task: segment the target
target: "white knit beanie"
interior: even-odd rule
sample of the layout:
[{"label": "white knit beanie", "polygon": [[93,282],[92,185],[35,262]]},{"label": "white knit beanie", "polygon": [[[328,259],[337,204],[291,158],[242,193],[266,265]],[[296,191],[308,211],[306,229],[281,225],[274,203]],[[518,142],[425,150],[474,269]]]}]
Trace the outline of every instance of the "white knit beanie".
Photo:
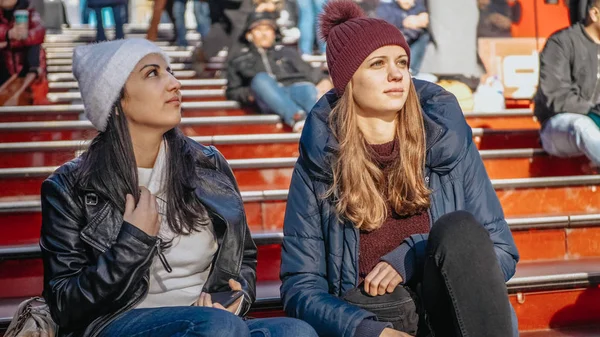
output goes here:
[{"label": "white knit beanie", "polygon": [[73,56],[73,72],[78,83],[85,110],[85,115],[98,131],[105,131],[109,117],[114,105],[130,74],[140,60],[149,54],[160,54],[169,65],[169,58],[156,44],[144,39],[136,38],[134,39],[127,39],[91,44],[74,48]]}]

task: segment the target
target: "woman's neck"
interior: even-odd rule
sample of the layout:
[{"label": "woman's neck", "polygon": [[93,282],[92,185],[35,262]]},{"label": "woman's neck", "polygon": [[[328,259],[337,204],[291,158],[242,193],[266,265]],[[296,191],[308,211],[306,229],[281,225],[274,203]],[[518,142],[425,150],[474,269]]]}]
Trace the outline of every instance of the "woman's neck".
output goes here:
[{"label": "woman's neck", "polygon": [[153,168],[160,149],[160,145],[163,139],[162,134],[151,133],[147,132],[135,132],[134,130],[130,130],[134,153],[137,165],[140,168]]},{"label": "woman's neck", "polygon": [[385,116],[366,116],[359,114],[357,116],[357,124],[368,144],[381,144],[393,141],[396,135],[396,120],[395,115]]}]

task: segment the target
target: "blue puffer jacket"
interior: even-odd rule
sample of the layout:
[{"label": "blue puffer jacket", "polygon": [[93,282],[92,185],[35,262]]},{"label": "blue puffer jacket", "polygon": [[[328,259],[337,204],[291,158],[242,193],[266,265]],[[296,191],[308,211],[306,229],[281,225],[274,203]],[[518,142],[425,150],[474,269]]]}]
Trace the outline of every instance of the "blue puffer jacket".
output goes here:
[{"label": "blue puffer jacket", "polygon": [[[334,206],[330,201],[321,198],[330,184],[332,175],[330,162],[339,145],[328,127],[327,118],[338,97],[331,91],[320,99],[309,115],[300,142],[300,156],[295,166],[290,187],[284,224],[284,236],[282,248],[281,276],[282,282],[281,291],[284,307],[287,315],[305,320],[313,326],[321,336],[353,337],[360,322],[365,319],[373,319],[375,315],[338,298],[358,284],[358,265],[359,231],[350,223],[339,223]],[[414,80],[424,112],[426,139],[426,158],[425,179],[432,191],[430,213],[432,223],[447,213],[458,210],[468,210],[488,230],[506,281],[513,277],[519,256],[500,204],[472,138],[471,131],[454,96],[435,84]],[[418,234],[407,238],[392,254],[404,257],[404,279],[408,282],[413,276],[416,266],[423,262],[428,234]],[[518,336],[516,316],[513,311],[514,336]]]}]

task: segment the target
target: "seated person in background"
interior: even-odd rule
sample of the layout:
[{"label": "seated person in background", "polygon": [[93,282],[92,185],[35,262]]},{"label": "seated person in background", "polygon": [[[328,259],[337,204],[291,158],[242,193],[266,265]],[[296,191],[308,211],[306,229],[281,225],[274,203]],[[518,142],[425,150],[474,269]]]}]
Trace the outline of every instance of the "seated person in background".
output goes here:
[{"label": "seated person in background", "polygon": [[507,0],[478,0],[478,5],[480,12],[479,20],[477,30],[479,37],[511,37],[511,28],[512,24],[518,22],[521,16],[521,6],[519,2],[517,2],[511,7]]},{"label": "seated person in background", "polygon": [[417,75],[420,70],[421,64],[428,44],[430,40],[430,36],[426,29],[429,24],[429,15],[426,8],[424,0],[381,0],[376,10],[376,16],[392,24],[401,30],[407,41],[410,47],[411,57],[411,66],[410,71],[412,75]]},{"label": "seated person in background", "polygon": [[586,155],[596,167],[600,165],[600,123],[595,123],[593,119],[600,120],[600,69],[598,51],[600,47],[600,0],[589,0],[589,6],[585,23],[579,22],[550,36],[540,56],[540,74],[538,91],[534,99],[534,113],[541,124],[541,140],[544,150],[552,155],[563,157]]},{"label": "seated person in background", "polygon": [[275,46],[277,27],[272,13],[264,12],[260,13],[256,12],[250,15],[246,31],[244,46],[237,54],[230,56],[227,67],[227,73],[228,87],[225,93],[228,99],[235,100],[246,106],[257,105],[262,113],[274,113],[280,116],[287,125],[293,128],[295,132],[301,131],[307,114],[316,102],[318,98],[333,86],[322,70],[313,68],[307,63],[303,61],[298,51],[294,48]]},{"label": "seated person in background", "polygon": [[[22,86],[13,97],[15,98],[34,82],[42,82],[45,74],[45,54],[41,46],[45,37],[45,29],[42,24],[40,16],[33,8],[29,8],[29,2],[26,0],[0,0],[0,53],[1,57],[0,62],[0,86],[8,80],[14,75],[25,78]],[[15,10],[27,10],[29,23],[26,25],[17,25],[15,21]],[[14,105],[17,102],[7,102],[7,104]]]}]

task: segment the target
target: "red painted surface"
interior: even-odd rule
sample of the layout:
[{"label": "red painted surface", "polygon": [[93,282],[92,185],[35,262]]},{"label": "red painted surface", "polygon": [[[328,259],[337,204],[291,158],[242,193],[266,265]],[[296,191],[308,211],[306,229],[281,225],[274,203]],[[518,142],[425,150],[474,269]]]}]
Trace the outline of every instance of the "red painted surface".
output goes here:
[{"label": "red painted surface", "polygon": [[20,297],[24,297],[40,295],[42,291],[43,279],[43,265],[41,259],[36,259],[34,260],[22,260],[0,261],[0,298]]},{"label": "red painted surface", "polygon": [[550,230],[539,230],[513,231],[512,234],[519,251],[520,257],[520,261],[524,261],[562,259],[566,258],[566,234],[564,229],[554,229]]},{"label": "red painted surface", "polygon": [[584,157],[571,158],[567,159],[544,155],[537,155],[527,158],[512,158],[484,159],[484,165],[488,174],[491,179],[529,178],[536,177],[571,176],[588,174],[585,170],[585,165],[590,161]]},{"label": "red painted surface", "polygon": [[[556,31],[569,25],[568,10],[564,0],[559,0],[557,4],[546,4],[545,0],[519,0],[522,6],[522,17],[520,21],[512,26],[512,33],[513,37],[537,37],[547,37],[551,34]],[[536,15],[537,17],[537,32],[536,29]]]},{"label": "red painted surface", "polygon": [[31,244],[38,243],[40,235],[41,224],[42,222],[41,212],[28,213],[18,212],[14,213],[5,213],[0,216],[0,246],[8,245]]},{"label": "red painted surface", "polygon": [[475,137],[474,140],[479,150],[506,149],[538,148],[542,146],[539,141],[539,133],[535,130],[524,130],[518,132],[507,134],[501,133],[485,134],[481,137]]},{"label": "red painted surface", "polygon": [[598,306],[600,302],[600,288],[579,289],[563,291],[525,294],[523,304],[518,304],[516,295],[511,295],[510,300],[518,316],[520,330],[532,330],[591,324],[600,322],[600,310]]},{"label": "red painted surface", "polygon": [[[567,230],[567,251],[570,258],[591,257],[595,257],[600,256],[600,228],[577,228]],[[600,305],[597,309],[600,310]]]},{"label": "red painted surface", "polygon": [[537,121],[533,116],[527,116],[495,117],[489,116],[491,117],[476,117],[478,118],[470,117],[466,118],[468,124],[473,128],[482,128],[502,130],[525,129],[539,129],[540,125]]},{"label": "red painted surface", "polygon": [[270,245],[258,246],[257,280],[258,282],[263,281],[275,281],[279,280],[279,274],[281,262],[281,246],[278,244],[274,244]]},{"label": "red painted surface", "polygon": [[561,187],[530,189],[522,189],[506,190],[496,191],[507,217],[532,216],[547,216],[569,214],[579,214],[596,213],[600,212],[600,193],[596,192],[596,186],[578,186],[574,187]]}]

